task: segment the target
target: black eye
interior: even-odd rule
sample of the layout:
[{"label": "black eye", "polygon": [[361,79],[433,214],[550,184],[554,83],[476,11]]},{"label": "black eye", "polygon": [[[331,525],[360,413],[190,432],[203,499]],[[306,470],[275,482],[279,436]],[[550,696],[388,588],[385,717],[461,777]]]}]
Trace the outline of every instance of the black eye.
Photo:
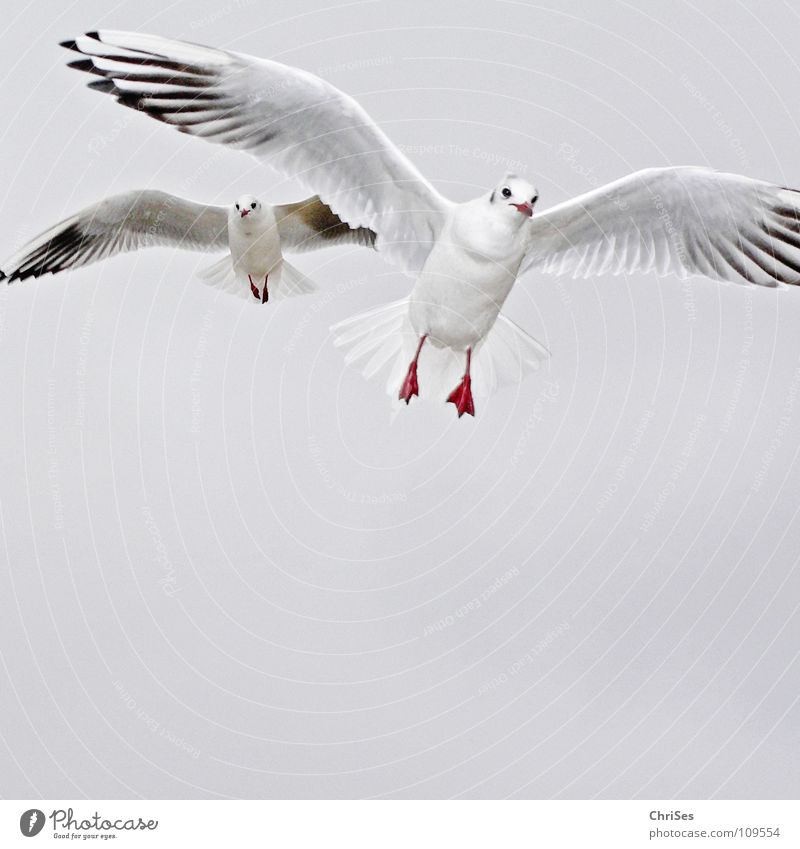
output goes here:
[{"label": "black eye", "polygon": [[512,192],[511,191],[508,187],[504,187],[501,192],[501,193],[504,198],[508,198],[511,197]]},{"label": "black eye", "polygon": [[238,203],[236,203],[235,206],[236,210],[240,210],[238,209],[240,208]]},{"label": "black eye", "polygon": [[538,199],[538,195],[534,195],[531,200],[531,203],[534,204],[536,203]]},{"label": "black eye", "polygon": [[252,203],[251,204],[251,209],[255,209],[256,207],[256,203],[254,202]]}]

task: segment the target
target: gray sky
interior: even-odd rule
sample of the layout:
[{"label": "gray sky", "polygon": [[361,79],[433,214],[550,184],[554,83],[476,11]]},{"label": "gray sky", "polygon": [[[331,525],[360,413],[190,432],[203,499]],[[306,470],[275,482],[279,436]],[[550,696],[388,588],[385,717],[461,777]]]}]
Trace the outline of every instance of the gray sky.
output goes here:
[{"label": "gray sky", "polygon": [[[344,366],[327,333],[331,323],[406,294],[411,281],[367,251],[335,250],[296,258],[324,292],[259,310],[198,283],[194,273],[213,258],[158,250],[129,255],[76,273],[0,289],[0,369],[2,442],[0,584],[0,795],[7,797],[792,797],[798,794],[797,695],[800,398],[800,294],[637,276],[580,282],[525,276],[510,297],[506,313],[553,352],[546,371],[479,404],[476,420],[457,420],[451,406],[413,404],[393,420],[387,396]],[[356,2],[105,3],[83,0],[58,10],[30,3],[3,25],[0,231],[5,255],[57,219],[110,193],[150,186],[218,204],[250,191],[277,202],[301,197],[299,188],[245,156],[189,139],[87,90],[57,42],[96,27],[138,29],[276,58],[317,72],[356,96],[443,192],[461,201],[487,189],[510,167],[535,181],[545,207],[643,166],[702,163],[799,187],[796,50],[800,19],[790,4],[688,3]]]}]

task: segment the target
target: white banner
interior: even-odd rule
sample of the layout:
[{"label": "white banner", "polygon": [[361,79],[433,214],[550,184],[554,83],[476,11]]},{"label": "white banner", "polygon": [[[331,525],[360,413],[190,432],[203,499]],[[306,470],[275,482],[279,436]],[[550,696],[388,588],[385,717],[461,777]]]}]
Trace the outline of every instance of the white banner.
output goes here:
[{"label": "white banner", "polygon": [[315,801],[47,801],[0,802],[0,847],[35,846],[45,841],[50,845],[92,841],[122,847],[279,847],[283,849],[314,847],[346,847],[352,849],[407,849],[411,847],[437,847],[523,849],[573,849],[701,846],[791,849],[800,846],[800,806],[797,802],[771,801]]}]

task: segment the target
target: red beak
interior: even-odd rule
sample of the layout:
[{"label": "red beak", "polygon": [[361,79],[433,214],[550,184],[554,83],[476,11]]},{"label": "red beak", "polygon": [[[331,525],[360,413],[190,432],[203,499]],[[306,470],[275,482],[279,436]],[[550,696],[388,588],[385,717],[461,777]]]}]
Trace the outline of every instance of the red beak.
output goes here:
[{"label": "red beak", "polygon": [[533,208],[529,203],[525,203],[519,204],[514,203],[510,204],[516,207],[519,212],[525,214],[529,217],[532,217],[533,213]]},{"label": "red beak", "polygon": [[246,210],[241,210],[241,212],[240,217],[242,218],[246,217],[249,213],[249,210],[244,209]]}]

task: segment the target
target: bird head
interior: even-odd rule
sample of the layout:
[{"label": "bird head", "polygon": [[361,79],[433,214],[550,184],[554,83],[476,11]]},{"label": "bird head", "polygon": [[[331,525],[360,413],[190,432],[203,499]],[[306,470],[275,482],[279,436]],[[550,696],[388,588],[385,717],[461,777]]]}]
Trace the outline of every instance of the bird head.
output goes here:
[{"label": "bird head", "polygon": [[250,217],[258,217],[262,211],[262,204],[258,199],[251,195],[243,195],[237,199],[234,205],[234,215],[242,219]]},{"label": "bird head", "polygon": [[514,174],[507,173],[492,191],[489,197],[489,202],[502,213],[511,216],[519,216],[517,220],[521,222],[529,219],[533,214],[533,209],[538,199],[538,191],[532,184]]}]

